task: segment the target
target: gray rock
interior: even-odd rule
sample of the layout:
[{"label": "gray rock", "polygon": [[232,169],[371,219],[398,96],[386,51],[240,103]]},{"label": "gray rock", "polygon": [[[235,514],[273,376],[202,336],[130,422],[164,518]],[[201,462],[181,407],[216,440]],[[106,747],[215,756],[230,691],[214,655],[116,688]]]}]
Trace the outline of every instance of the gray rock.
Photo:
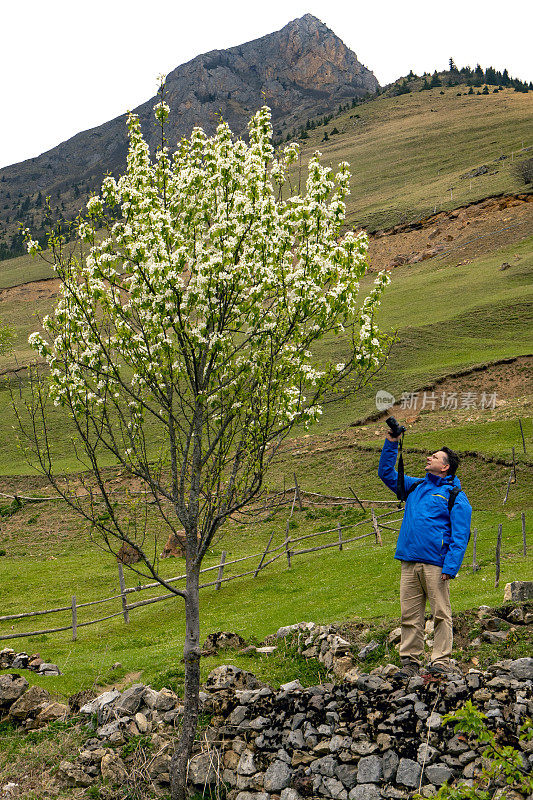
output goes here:
[{"label": "gray rock", "polygon": [[458,734],[455,734],[448,742],[446,748],[447,751],[452,754],[456,754],[461,753],[468,750],[468,744],[464,741],[464,737],[462,737]]},{"label": "gray rock", "polygon": [[518,602],[530,599],[533,599],[533,581],[513,581],[505,585],[504,594],[504,602],[513,601]]},{"label": "gray rock", "polygon": [[35,719],[35,726],[41,727],[55,720],[65,720],[69,713],[69,709],[67,705],[59,702],[54,702],[43,705],[45,706],[40,710]]},{"label": "gray rock", "polygon": [[148,686],[147,686],[144,693],[143,698],[143,703],[147,708],[151,709],[155,708],[155,704],[157,700],[159,693],[155,690]]},{"label": "gray rock", "polygon": [[296,679],[290,682],[284,684],[280,686],[280,691],[284,692],[288,692],[299,691],[303,690],[303,687],[300,681]]},{"label": "gray rock", "polygon": [[399,763],[399,756],[392,750],[387,750],[382,757],[382,767],[384,780],[388,782],[394,781]]},{"label": "gray rock", "polygon": [[241,669],[233,665],[221,665],[213,670],[208,676],[205,685],[206,691],[216,691],[229,688],[240,689],[256,689],[259,685],[257,678],[251,673]]},{"label": "gray rock", "polygon": [[151,778],[156,779],[161,775],[169,772],[170,768],[171,756],[165,753],[162,753],[151,759],[148,766],[148,771]]},{"label": "gray rock", "polygon": [[301,800],[301,796],[295,789],[287,788],[281,791],[280,800]]},{"label": "gray rock", "polygon": [[453,776],[453,772],[447,765],[440,763],[435,763],[427,766],[425,771],[429,781],[437,786],[441,786],[445,781],[449,781]]},{"label": "gray rock", "polygon": [[364,674],[359,677],[356,682],[357,687],[363,690],[379,691],[383,688],[384,682],[378,675],[368,674]]},{"label": "gray rock", "polygon": [[105,707],[113,704],[121,695],[117,690],[114,689],[104,693],[82,706],[79,713],[89,716],[96,713]]},{"label": "gray rock", "polygon": [[239,726],[247,716],[248,711],[246,707],[241,705],[242,706],[238,706],[233,710],[228,718],[228,724],[230,725]]},{"label": "gray rock", "polygon": [[380,756],[373,755],[360,758],[358,765],[357,778],[358,783],[378,783],[383,779],[382,760]]},{"label": "gray rock", "polygon": [[268,792],[279,792],[289,786],[292,775],[292,770],[285,761],[276,760],[266,769],[264,776],[264,789]]},{"label": "gray rock", "polygon": [[121,717],[105,724],[97,729],[96,736],[100,739],[110,739],[114,734],[122,731],[129,722],[129,717]]},{"label": "gray rock", "polygon": [[259,716],[249,722],[249,727],[253,730],[258,731],[262,730],[269,725],[269,719],[263,716]]},{"label": "gray rock", "polygon": [[424,764],[428,765],[433,763],[439,755],[438,750],[425,742],[419,746],[417,753],[417,762],[422,765]]},{"label": "gray rock", "polygon": [[521,681],[528,680],[533,680],[533,657],[524,657],[510,662],[509,668],[512,676],[516,679]]},{"label": "gray rock", "polygon": [[149,721],[145,715],[141,712],[137,712],[134,717],[135,723],[138,729],[140,734],[146,734],[151,730],[151,725]]},{"label": "gray rock", "polygon": [[357,768],[355,765],[347,764],[341,764],[335,768],[335,775],[342,783],[345,787],[349,790],[355,786],[357,782]]},{"label": "gray rock", "polygon": [[48,663],[40,663],[38,670],[38,674],[45,676],[58,676],[62,674],[59,668],[56,664]]},{"label": "gray rock", "polygon": [[376,640],[372,640],[358,652],[358,657],[363,660],[367,658],[371,653],[378,649],[380,645]]},{"label": "gray rock", "polygon": [[80,765],[74,764],[66,760],[60,762],[58,769],[58,775],[71,786],[84,787],[88,787],[93,783],[93,779]]},{"label": "gray rock", "polygon": [[117,702],[115,706],[117,713],[121,713],[128,714],[133,716],[139,710],[145,691],[145,686],[142,684],[135,684],[128,689],[124,691],[121,697]]},{"label": "gray rock", "polygon": [[9,718],[21,721],[30,716],[36,716],[50,701],[50,694],[46,689],[33,685],[13,703],[9,710]]},{"label": "gray rock", "polygon": [[379,744],[366,740],[359,741],[353,741],[350,749],[355,753],[362,756],[367,756],[376,752],[379,748]]},{"label": "gray rock", "polygon": [[328,793],[330,797],[334,798],[334,800],[347,800],[348,797],[348,793],[341,782],[337,779],[333,777],[323,777],[323,785],[325,789]]},{"label": "gray rock", "polygon": [[254,761],[253,754],[250,750],[246,750],[241,754],[237,768],[237,773],[241,775],[249,776],[254,774],[258,771]]},{"label": "gray rock", "polygon": [[351,790],[348,796],[350,800],[379,800],[382,796],[382,795],[378,788],[373,784],[357,785]]},{"label": "gray rock", "polygon": [[509,631],[494,631],[484,630],[482,634],[481,638],[486,641],[490,643],[496,644],[507,639],[509,635]]},{"label": "gray rock", "polygon": [[436,712],[432,712],[426,721],[426,727],[432,731],[440,729],[442,725],[442,716]]},{"label": "gray rock", "polygon": [[303,749],[305,745],[303,733],[301,729],[296,729],[298,730],[293,730],[289,733],[287,741],[288,745],[296,749]]},{"label": "gray rock", "polygon": [[242,791],[237,794],[236,800],[269,800],[269,794],[262,792],[256,792],[258,793],[252,792]]},{"label": "gray rock", "polygon": [[352,740],[351,737],[338,735],[334,735],[330,741],[329,745],[331,753],[338,752],[342,750],[350,749]]},{"label": "gray rock", "polygon": [[178,697],[173,691],[168,688],[164,687],[159,692],[156,700],[155,701],[155,709],[159,711],[168,711],[174,708],[178,701]]},{"label": "gray rock", "polygon": [[8,674],[0,675],[0,707],[5,707],[9,706],[17,700],[27,689],[29,685],[28,681],[20,675],[15,673],[10,673]]},{"label": "gray rock", "polygon": [[124,763],[120,757],[114,753],[108,753],[103,756],[100,766],[103,780],[109,781],[113,785],[121,785],[127,780],[128,774]]},{"label": "gray rock", "polygon": [[329,755],[322,758],[316,760],[312,762],[310,768],[311,772],[323,775],[323,776],[332,777],[335,775],[336,763],[333,756]]},{"label": "gray rock", "polygon": [[525,612],[523,608],[517,607],[508,614],[507,619],[510,623],[517,624],[524,624],[525,620]]},{"label": "gray rock", "polygon": [[401,758],[396,775],[396,783],[411,788],[417,787],[419,783],[421,768],[417,762],[406,758]]},{"label": "gray rock", "polygon": [[216,763],[216,758],[212,753],[206,752],[202,752],[193,756],[189,762],[189,778],[192,783],[199,785],[211,784],[216,782],[217,778],[217,773],[215,767]]}]

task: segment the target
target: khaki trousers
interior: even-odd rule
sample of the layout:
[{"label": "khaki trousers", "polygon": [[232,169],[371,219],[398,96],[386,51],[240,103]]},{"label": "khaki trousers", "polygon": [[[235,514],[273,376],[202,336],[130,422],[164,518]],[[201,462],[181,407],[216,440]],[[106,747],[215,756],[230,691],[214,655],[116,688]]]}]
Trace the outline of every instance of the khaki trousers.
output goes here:
[{"label": "khaki trousers", "polygon": [[452,648],[453,639],[452,614],[450,600],[450,581],[441,579],[442,570],[439,566],[409,561],[401,561],[400,597],[401,609],[401,631],[400,656],[403,661],[413,661],[420,665],[424,650],[425,609],[427,600],[429,601],[434,624],[433,646],[431,662],[448,667]]}]

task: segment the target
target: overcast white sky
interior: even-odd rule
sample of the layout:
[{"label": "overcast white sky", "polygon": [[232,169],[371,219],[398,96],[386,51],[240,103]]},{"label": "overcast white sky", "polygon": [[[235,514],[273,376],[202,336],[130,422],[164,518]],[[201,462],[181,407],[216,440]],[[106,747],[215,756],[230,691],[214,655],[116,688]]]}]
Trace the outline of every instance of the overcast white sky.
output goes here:
[{"label": "overcast white sky", "polygon": [[359,60],[373,72],[382,85],[412,70],[418,73],[446,68],[450,55],[458,65],[507,67],[511,75],[533,81],[533,57],[530,38],[533,27],[533,2],[529,0],[509,0],[493,12],[490,3],[473,0],[446,0],[442,4],[419,0],[367,2],[332,0],[271,0],[262,4],[247,0],[190,0],[186,4],[177,0],[96,0],[84,3],[68,0],[4,0],[1,13],[2,31],[0,58],[2,124],[0,128],[0,167],[36,156],[83,130],[99,125],[155,95],[157,74],[166,73],[199,54],[236,45],[278,30],[291,20],[308,12],[323,20],[357,55]]}]

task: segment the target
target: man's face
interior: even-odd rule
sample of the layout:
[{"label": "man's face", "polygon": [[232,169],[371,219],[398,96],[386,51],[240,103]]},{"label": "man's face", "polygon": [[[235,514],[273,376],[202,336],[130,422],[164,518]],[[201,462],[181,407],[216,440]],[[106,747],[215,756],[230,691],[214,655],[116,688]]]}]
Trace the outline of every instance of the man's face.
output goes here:
[{"label": "man's face", "polygon": [[425,470],[427,472],[440,477],[445,477],[449,469],[449,465],[447,462],[447,457],[445,451],[437,451],[427,457]]}]

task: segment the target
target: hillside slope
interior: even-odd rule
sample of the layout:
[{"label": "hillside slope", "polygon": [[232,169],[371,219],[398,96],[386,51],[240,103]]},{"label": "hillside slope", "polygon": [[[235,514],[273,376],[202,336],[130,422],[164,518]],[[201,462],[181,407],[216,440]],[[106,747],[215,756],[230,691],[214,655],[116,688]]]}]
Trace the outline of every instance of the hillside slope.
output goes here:
[{"label": "hillside slope", "polygon": [[[327,123],[307,132],[308,137],[302,141],[302,161],[306,162],[310,154],[319,148],[325,160],[333,167],[346,160],[352,169],[351,194],[347,202],[347,223],[376,230],[423,218],[435,212],[447,210],[502,192],[514,192],[526,189],[514,170],[517,161],[531,156],[533,141],[531,122],[533,111],[533,93],[522,94],[509,89],[486,95],[467,95],[467,86],[456,86],[392,97],[380,97],[338,115]],[[293,180],[297,186],[298,175],[295,171]]]}]

